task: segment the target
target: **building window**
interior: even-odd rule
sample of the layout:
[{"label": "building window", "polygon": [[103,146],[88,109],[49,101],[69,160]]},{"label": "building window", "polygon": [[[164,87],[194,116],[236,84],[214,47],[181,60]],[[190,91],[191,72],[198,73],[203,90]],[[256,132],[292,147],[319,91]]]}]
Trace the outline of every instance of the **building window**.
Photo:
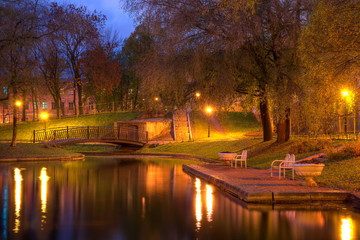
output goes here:
[{"label": "building window", "polygon": [[36,110],[37,108],[37,103],[35,102],[33,102],[33,107],[34,105],[33,109]]},{"label": "building window", "polygon": [[29,104],[26,104],[25,106],[25,110],[29,110]]},{"label": "building window", "polygon": [[6,94],[7,96],[8,92],[8,88],[7,87],[3,87],[3,91],[5,95]]},{"label": "building window", "polygon": [[64,109],[65,103],[63,102],[61,102],[61,109]]},{"label": "building window", "polygon": [[43,110],[47,110],[47,102],[42,102],[42,108]]},{"label": "building window", "polygon": [[89,110],[94,110],[94,106],[91,102],[89,105]]},{"label": "building window", "polygon": [[69,110],[73,110],[74,107],[72,102],[69,102]]},{"label": "building window", "polygon": [[51,108],[52,110],[56,109],[56,105],[53,101],[51,104]]}]

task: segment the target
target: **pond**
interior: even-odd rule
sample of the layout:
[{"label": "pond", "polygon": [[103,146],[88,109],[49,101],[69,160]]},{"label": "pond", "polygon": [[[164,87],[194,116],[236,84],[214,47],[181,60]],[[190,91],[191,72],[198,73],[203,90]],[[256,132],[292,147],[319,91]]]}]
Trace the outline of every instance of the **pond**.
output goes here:
[{"label": "pond", "polygon": [[182,164],[194,162],[157,158],[135,159],[126,159],[110,157],[89,157],[83,162],[61,162],[9,163],[0,165],[0,205],[1,209],[0,232],[0,239],[59,239],[63,240],[76,239],[234,239],[328,239],[360,239],[360,215],[344,208],[320,209],[300,206],[249,206],[224,194],[216,188],[199,179],[188,176],[182,170]]}]

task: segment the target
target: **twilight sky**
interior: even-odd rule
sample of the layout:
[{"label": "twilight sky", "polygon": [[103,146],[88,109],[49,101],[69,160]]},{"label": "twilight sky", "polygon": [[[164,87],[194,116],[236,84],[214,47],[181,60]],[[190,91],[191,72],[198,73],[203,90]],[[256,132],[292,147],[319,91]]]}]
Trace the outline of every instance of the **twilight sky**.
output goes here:
[{"label": "twilight sky", "polygon": [[106,24],[106,28],[111,28],[118,31],[120,38],[125,38],[129,37],[131,33],[135,28],[133,21],[130,17],[128,13],[124,12],[121,8],[120,0],[55,0],[56,2],[63,3],[63,2],[68,3],[73,3],[76,5],[82,5],[87,6],[90,11],[94,11],[96,9],[97,12],[101,12],[107,16]]}]

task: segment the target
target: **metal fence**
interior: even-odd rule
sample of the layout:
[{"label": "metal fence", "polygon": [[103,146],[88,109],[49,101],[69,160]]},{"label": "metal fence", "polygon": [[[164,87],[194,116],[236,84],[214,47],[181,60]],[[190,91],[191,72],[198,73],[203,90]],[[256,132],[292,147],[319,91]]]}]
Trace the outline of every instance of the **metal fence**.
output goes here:
[{"label": "metal fence", "polygon": [[109,126],[83,126],[81,127],[75,127],[55,128],[39,130],[34,130],[31,141],[34,143],[38,142],[47,141],[55,141],[59,142],[63,141],[87,139],[100,140],[119,140],[132,141],[144,143],[147,143],[148,139],[148,132],[140,131],[136,128],[128,128],[124,127],[120,128]]}]

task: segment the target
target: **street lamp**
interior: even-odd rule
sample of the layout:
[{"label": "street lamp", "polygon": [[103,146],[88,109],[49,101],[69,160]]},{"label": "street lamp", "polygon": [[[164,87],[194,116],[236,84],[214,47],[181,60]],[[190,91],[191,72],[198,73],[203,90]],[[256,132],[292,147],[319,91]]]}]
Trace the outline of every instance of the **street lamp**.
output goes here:
[{"label": "street lamp", "polygon": [[14,114],[16,114],[16,116],[15,116],[18,121],[19,117],[19,108],[21,107],[22,103],[22,102],[18,100],[16,101],[15,102],[15,108],[17,109],[14,110]]},{"label": "street lamp", "polygon": [[206,112],[209,117],[208,118],[208,138],[210,138],[210,115],[211,115],[213,110],[212,107],[208,106],[206,108]]},{"label": "street lamp", "polygon": [[347,133],[347,104],[349,95],[349,91],[347,89],[343,89],[341,93],[342,95],[345,99],[345,102],[344,109],[345,107],[344,111],[345,109],[344,124],[344,131],[346,135]]},{"label": "street lamp", "polygon": [[201,95],[200,92],[196,92],[195,94],[196,98],[200,98]]},{"label": "street lamp", "polygon": [[46,130],[46,121],[48,117],[47,112],[46,114],[45,112],[41,114],[41,118],[44,120],[45,132]]}]

